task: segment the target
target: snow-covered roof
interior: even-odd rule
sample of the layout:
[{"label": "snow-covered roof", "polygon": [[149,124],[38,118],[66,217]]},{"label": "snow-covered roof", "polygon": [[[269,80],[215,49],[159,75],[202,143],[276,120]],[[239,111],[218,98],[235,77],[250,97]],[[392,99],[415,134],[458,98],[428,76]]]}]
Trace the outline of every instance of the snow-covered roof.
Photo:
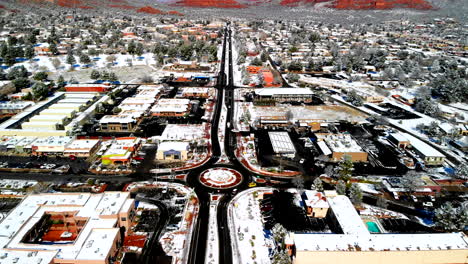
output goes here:
[{"label": "snow-covered roof", "polygon": [[[29,195],[0,222],[0,247],[4,248],[0,253],[0,257],[3,250],[7,250],[13,254],[22,254],[17,252],[23,252],[27,253],[32,250],[40,250],[44,252],[50,251],[51,256],[59,259],[70,260],[80,259],[93,260],[104,260],[107,256],[110,249],[113,245],[114,240],[119,231],[116,227],[119,212],[126,212],[130,208],[123,206],[131,201],[129,192],[108,192],[99,194],[81,193],[66,193]],[[73,243],[65,246],[61,243],[23,243],[22,240],[25,236],[42,218],[44,214],[52,212],[76,212],[76,217],[84,217],[88,218],[87,222]],[[37,263],[29,256],[18,256],[22,260],[17,263]],[[43,261],[38,263],[50,263],[44,256]],[[93,245],[88,247],[89,243]],[[26,258],[29,262],[25,261]]]},{"label": "snow-covered roof", "polygon": [[468,249],[467,237],[461,233],[442,233],[420,234],[372,234],[364,236],[357,234],[303,234],[295,233],[294,238],[297,251],[357,251],[357,246],[362,251],[381,251],[388,250],[395,251],[402,250],[400,251],[437,250],[447,250]]},{"label": "snow-covered roof", "polygon": [[304,88],[265,88],[261,89],[256,89],[255,93],[260,96],[265,96],[284,95],[313,95],[313,93],[310,89]]},{"label": "snow-covered roof", "polygon": [[327,199],[323,193],[312,190],[305,190],[304,193],[307,198],[304,203],[308,206],[315,208],[328,208],[330,207],[327,201]]},{"label": "snow-covered roof", "polygon": [[411,146],[423,155],[423,156],[428,157],[441,157],[445,158],[445,155],[444,155],[426,143],[419,139],[407,133],[402,133],[405,137],[409,139]]},{"label": "snow-covered roof", "polygon": [[162,142],[158,147],[158,151],[162,151],[177,150],[179,151],[186,150],[189,148],[189,143],[187,142]]},{"label": "snow-covered roof", "polygon": [[269,137],[273,147],[274,152],[278,154],[289,154],[297,152],[292,141],[288,133],[286,132],[269,132]]},{"label": "snow-covered roof", "polygon": [[334,152],[344,153],[359,152],[363,152],[363,150],[351,136],[352,135],[341,133],[343,134],[325,134],[317,133],[316,135],[318,139],[325,141],[330,149]]},{"label": "snow-covered roof", "polygon": [[344,234],[361,236],[365,237],[370,234],[368,230],[361,219],[349,198],[343,195],[338,195],[334,197],[328,197],[328,202],[335,216],[339,223]]}]

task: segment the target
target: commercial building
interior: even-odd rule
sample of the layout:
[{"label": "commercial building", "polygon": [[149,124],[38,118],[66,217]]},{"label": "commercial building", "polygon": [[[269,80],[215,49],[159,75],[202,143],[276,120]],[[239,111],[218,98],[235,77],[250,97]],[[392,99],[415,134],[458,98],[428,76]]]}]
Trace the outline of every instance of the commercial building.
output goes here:
[{"label": "commercial building", "polygon": [[41,138],[37,138],[32,145],[32,152],[34,155],[49,154],[61,155],[63,154],[66,147],[73,139],[72,137],[64,136],[50,136],[52,137]]},{"label": "commercial building", "polygon": [[128,164],[132,159],[135,153],[140,147],[141,139],[134,137],[124,137],[120,138],[115,138],[117,139],[105,143],[108,147],[101,156],[101,160],[102,164],[107,165],[113,164],[115,165],[124,164]]},{"label": "commercial building", "polygon": [[16,114],[21,112],[28,107],[34,104],[33,102],[25,101],[12,101],[10,102],[0,102],[0,114]]},{"label": "commercial building", "polygon": [[29,195],[3,219],[0,225],[0,262],[4,263],[65,264],[106,264],[111,263],[111,259],[116,257],[122,238],[129,229],[135,205],[128,192],[108,192],[97,194],[84,193],[48,194]]},{"label": "commercial building", "polygon": [[101,141],[97,139],[76,139],[72,141],[65,147],[64,151],[64,155],[66,156],[87,157],[88,157],[94,154],[98,149],[100,147]]},{"label": "commercial building", "polygon": [[341,133],[343,134],[316,133],[317,139],[318,139],[317,144],[324,155],[331,156],[331,161],[339,161],[345,156],[349,156],[353,162],[367,162],[368,153],[363,150],[351,136],[352,135]]},{"label": "commercial building", "polygon": [[259,99],[273,99],[280,102],[289,101],[302,101],[306,102],[312,100],[314,93],[310,89],[306,88],[266,88],[262,89],[255,90],[256,98]]},{"label": "commercial building", "polygon": [[191,110],[190,100],[188,99],[161,99],[151,108],[151,112],[153,116],[179,117],[181,117],[185,116],[189,114]]},{"label": "commercial building", "polygon": [[335,219],[337,225],[342,230],[342,234],[326,233],[290,233],[287,240],[287,248],[295,247],[293,254],[293,263],[298,264],[333,263],[363,263],[382,264],[405,263],[419,264],[432,263],[465,263],[468,252],[468,239],[464,233],[441,233],[393,234],[382,233],[374,234],[370,232],[348,198],[342,195],[336,195],[336,192],[326,192],[327,200],[330,206],[331,215],[330,219]]},{"label": "commercial building", "polygon": [[432,165],[436,166],[441,165],[445,162],[445,156],[437,150],[421,140],[407,133],[401,133],[394,133],[390,134],[389,139],[392,142],[396,144],[400,147],[402,146],[405,148],[413,150],[416,155],[417,155],[424,161],[425,165]]},{"label": "commercial building", "polygon": [[188,142],[163,142],[159,144],[157,151],[156,158],[159,160],[178,160],[182,161],[187,160],[188,156],[189,144]]},{"label": "commercial building", "polygon": [[289,132],[268,132],[269,136],[273,149],[274,153],[278,155],[287,157],[294,158],[296,151],[295,147],[288,133]]},{"label": "commercial building", "polygon": [[111,88],[111,86],[103,84],[70,84],[64,87],[67,92],[87,92],[85,93],[94,92],[103,93],[109,91]]}]

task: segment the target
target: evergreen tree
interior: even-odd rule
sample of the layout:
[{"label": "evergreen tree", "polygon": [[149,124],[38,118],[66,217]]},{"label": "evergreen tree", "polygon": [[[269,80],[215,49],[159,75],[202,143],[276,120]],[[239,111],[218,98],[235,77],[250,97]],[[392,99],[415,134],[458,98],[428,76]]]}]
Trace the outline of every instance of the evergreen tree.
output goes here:
[{"label": "evergreen tree", "polygon": [[135,48],[135,53],[137,56],[141,56],[144,52],[144,49],[142,43],[137,43],[136,47]]},{"label": "evergreen tree", "polygon": [[435,210],[435,225],[447,231],[461,231],[465,230],[465,229],[468,224],[468,208],[466,208],[466,204],[463,204],[458,207],[454,207],[452,203],[447,202]]},{"label": "evergreen tree", "polygon": [[357,183],[353,183],[350,188],[350,196],[351,200],[354,204],[358,205],[362,202],[363,194],[361,189]]},{"label": "evergreen tree", "polygon": [[60,75],[57,80],[57,86],[59,89],[65,87],[66,84],[65,81],[64,77],[61,75]]},{"label": "evergreen tree", "polygon": [[90,73],[90,78],[94,80],[98,80],[101,76],[100,72],[96,70],[92,70],[91,75]]},{"label": "evergreen tree", "polygon": [[114,82],[118,81],[118,79],[115,73],[114,72],[110,72],[109,77],[109,81]]},{"label": "evergreen tree", "polygon": [[81,54],[80,59],[80,63],[84,64],[88,64],[91,63],[91,60],[89,56],[85,54]]},{"label": "evergreen tree", "polygon": [[8,45],[4,42],[2,42],[2,44],[0,48],[0,56],[3,58],[5,58],[6,54],[7,56],[8,50]]},{"label": "evergreen tree", "polygon": [[33,46],[30,45],[26,47],[25,50],[24,54],[26,58],[31,59],[35,56],[35,54]]},{"label": "evergreen tree", "polygon": [[50,51],[52,55],[57,55],[59,54],[57,46],[55,43],[51,43],[49,46],[49,51]]},{"label": "evergreen tree", "polygon": [[134,41],[133,40],[128,44],[127,48],[127,52],[132,55],[134,55],[136,51],[136,46]]},{"label": "evergreen tree", "polygon": [[322,192],[324,189],[322,180],[318,177],[314,179],[313,183],[315,187],[316,190],[320,192]]},{"label": "evergreen tree", "polygon": [[33,99],[36,100],[42,100],[46,98],[49,92],[48,88],[44,83],[38,82],[32,86],[32,91]]},{"label": "evergreen tree", "polygon": [[336,174],[340,180],[347,181],[350,179],[354,170],[354,165],[349,155],[344,155],[338,164],[338,166],[336,170],[337,174]]},{"label": "evergreen tree", "polygon": [[345,195],[346,193],[346,188],[347,190],[346,184],[343,180],[339,180],[337,184],[336,185],[336,189],[337,193],[341,195]]},{"label": "evergreen tree", "polygon": [[74,56],[72,51],[69,51],[67,55],[66,60],[67,64],[74,65],[76,62],[76,60]]}]

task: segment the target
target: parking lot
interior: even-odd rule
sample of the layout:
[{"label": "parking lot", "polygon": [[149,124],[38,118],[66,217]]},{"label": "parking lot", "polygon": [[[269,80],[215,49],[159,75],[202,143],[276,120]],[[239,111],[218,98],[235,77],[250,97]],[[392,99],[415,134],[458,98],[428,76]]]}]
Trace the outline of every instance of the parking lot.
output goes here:
[{"label": "parking lot", "polygon": [[67,164],[70,168],[69,173],[76,174],[87,173],[89,165],[84,158],[78,158],[72,159],[64,157],[58,156],[14,156],[0,155],[0,168],[21,169],[38,169],[55,170]]}]

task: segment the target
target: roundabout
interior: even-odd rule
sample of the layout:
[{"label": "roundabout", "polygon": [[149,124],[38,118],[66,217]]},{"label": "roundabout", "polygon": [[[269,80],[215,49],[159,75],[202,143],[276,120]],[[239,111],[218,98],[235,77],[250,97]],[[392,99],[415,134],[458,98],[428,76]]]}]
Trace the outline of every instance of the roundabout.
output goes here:
[{"label": "roundabout", "polygon": [[217,189],[227,189],[232,188],[238,185],[242,182],[243,178],[242,174],[237,171],[233,169],[223,167],[214,168],[208,169],[204,171],[200,174],[199,179],[200,183],[206,187]]}]

